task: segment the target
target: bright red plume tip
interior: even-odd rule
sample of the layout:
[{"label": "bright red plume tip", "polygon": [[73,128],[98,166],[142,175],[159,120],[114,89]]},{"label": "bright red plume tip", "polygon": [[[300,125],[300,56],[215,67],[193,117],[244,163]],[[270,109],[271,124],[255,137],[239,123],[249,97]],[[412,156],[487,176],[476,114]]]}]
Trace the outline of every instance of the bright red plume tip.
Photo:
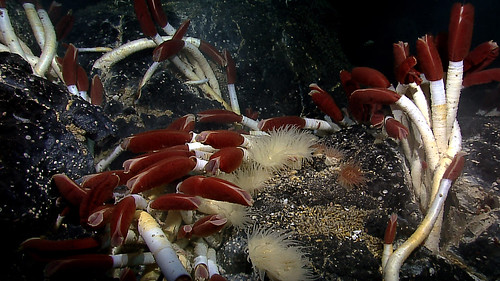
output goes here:
[{"label": "bright red plume tip", "polygon": [[391,137],[395,139],[400,139],[398,140],[406,139],[409,133],[409,132],[408,128],[392,117],[389,116],[385,118],[385,127],[387,134]]},{"label": "bright red plume tip", "polygon": [[421,69],[424,73],[427,79],[431,81],[437,81],[443,79],[443,69],[441,60],[439,56],[438,51],[433,41],[433,37],[429,35],[425,35],[417,40],[416,46],[417,50],[417,55],[418,59]]},{"label": "bright red plume tip", "polygon": [[482,70],[493,62],[498,56],[500,51],[497,43],[493,41],[489,41],[481,44],[476,47],[465,57],[464,62],[464,72],[468,72],[468,73]]},{"label": "bright red plume tip", "polygon": [[302,118],[298,116],[284,116],[280,117],[276,117],[262,120],[258,123],[258,128],[262,131],[269,131],[276,130],[287,127],[294,127],[300,129],[304,128],[305,124],[305,120]]},{"label": "bright red plume tip", "polygon": [[464,87],[468,87],[476,85],[484,84],[492,82],[499,82],[500,80],[500,68],[491,68],[493,69],[488,69],[474,72],[466,75],[463,80],[463,85]]},{"label": "bright red plume tip", "polygon": [[359,89],[353,92],[350,97],[349,103],[364,104],[376,104],[389,105],[397,102],[400,98],[399,94],[391,90],[383,88],[369,88],[367,89]]},{"label": "bright red plume tip", "polygon": [[211,110],[207,110],[200,112],[197,114],[199,123],[200,122],[205,122],[226,123],[241,122],[242,120],[242,116],[235,113],[231,111],[220,109],[209,109]]},{"label": "bright red plume tip", "polygon": [[161,4],[161,0],[148,0],[148,5],[152,15],[157,24],[163,27],[167,25],[167,18],[166,14],[165,14]]},{"label": "bright red plume tip", "polygon": [[446,170],[443,176],[443,179],[448,179],[454,181],[458,178],[462,172],[465,163],[465,159],[464,156],[467,155],[463,152],[458,152],[454,157],[454,158],[451,163]]},{"label": "bright red plume tip", "polygon": [[337,123],[343,120],[343,116],[342,112],[335,102],[333,98],[326,91],[322,89],[316,84],[309,85],[311,90],[309,93],[313,101],[319,109],[333,119]]},{"label": "bright red plume tip", "polygon": [[397,214],[393,213],[390,217],[385,233],[384,238],[384,244],[392,244],[395,238],[397,226],[397,218],[398,218]]},{"label": "bright red plume tip", "polygon": [[207,55],[217,63],[222,66],[226,66],[226,61],[222,54],[212,45],[209,43],[205,41],[201,40],[199,48],[203,53]]},{"label": "bright red plume tip", "polygon": [[73,206],[79,206],[85,196],[87,196],[87,191],[85,190],[79,185],[67,176],[64,174],[56,174],[51,177],[54,183],[63,197],[70,202]]},{"label": "bright red plume tip", "polygon": [[473,5],[469,3],[464,5],[460,3],[456,3],[452,6],[449,25],[448,48],[448,57],[450,61],[456,62],[464,60],[464,59],[469,51],[471,45],[474,17],[474,9]]},{"label": "bright red plume tip", "polygon": [[223,51],[223,55],[227,65],[226,64],[227,82],[229,84],[235,84],[236,80],[236,66],[234,61],[232,58],[230,53],[225,48]]},{"label": "bright red plume tip", "polygon": [[146,0],[134,0],[134,7],[135,13],[140,24],[142,30],[145,35],[151,37],[155,37],[157,33],[157,31],[153,21],[147,5]]},{"label": "bright red plume tip", "polygon": [[125,240],[128,230],[133,218],[136,209],[135,200],[132,196],[124,197],[120,202],[118,202],[113,210],[110,226],[111,226],[111,245],[114,247],[121,245]]},{"label": "bright red plume tip", "polygon": [[387,88],[391,85],[389,81],[384,74],[377,70],[369,67],[356,67],[352,69],[351,74],[352,79],[357,82],[366,86],[370,87],[383,88]]},{"label": "bright red plume tip", "polygon": [[91,104],[96,105],[102,105],[102,104],[104,100],[104,88],[102,83],[98,75],[97,74],[93,76],[90,89],[90,94]]},{"label": "bright red plume tip", "polygon": [[172,37],[173,40],[182,40],[182,39],[185,35],[190,24],[190,20],[188,19],[182,23]]},{"label": "bright red plume tip", "polygon": [[199,237],[204,237],[209,236],[219,231],[224,227],[227,222],[227,218],[224,217],[220,215],[216,214],[217,215],[209,215],[202,218],[195,222],[192,228],[192,234]]},{"label": "bright red plume tip", "polygon": [[195,115],[193,114],[187,114],[183,116],[174,120],[167,128],[167,130],[176,130],[185,132],[189,132],[193,130],[195,126]]},{"label": "bright red plume tip", "polygon": [[74,85],[76,85],[77,77],[77,57],[78,51],[74,45],[73,44],[69,44],[64,57],[63,60],[62,70],[63,72],[63,77],[64,81],[67,86]]},{"label": "bright red plume tip", "polygon": [[152,202],[151,201],[150,207],[154,209],[163,210],[196,210],[202,201],[194,196],[184,194],[176,193],[169,193],[171,194],[166,194],[159,197]]},{"label": "bright red plume tip", "polygon": [[183,49],[185,43],[183,40],[177,39],[172,39],[170,40],[165,41],[156,47],[153,52],[153,60],[156,62],[160,62],[173,57]]}]

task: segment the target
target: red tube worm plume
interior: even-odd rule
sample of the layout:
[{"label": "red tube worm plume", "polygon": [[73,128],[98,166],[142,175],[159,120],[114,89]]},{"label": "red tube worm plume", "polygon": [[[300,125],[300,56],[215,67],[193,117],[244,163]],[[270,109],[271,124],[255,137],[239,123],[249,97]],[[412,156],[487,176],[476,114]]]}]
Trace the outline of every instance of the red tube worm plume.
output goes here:
[{"label": "red tube worm plume", "polygon": [[467,55],[464,60],[464,72],[473,72],[481,70],[491,64],[491,62],[497,58],[499,54],[499,48],[496,42],[490,41],[483,43],[479,45],[470,52]]},{"label": "red tube worm plume", "polygon": [[349,103],[364,104],[376,104],[389,105],[394,103],[398,101],[400,97],[397,93],[391,90],[378,88],[371,88],[367,89],[359,89],[353,92],[350,97]]},{"label": "red tube worm plume", "polygon": [[388,115],[385,119],[385,128],[388,135],[393,138],[399,140],[406,139],[409,133],[409,132],[408,128],[392,117]]},{"label": "red tube worm plume", "polygon": [[148,152],[160,149],[177,145],[181,145],[190,142],[192,138],[190,133],[181,131],[161,129],[157,130],[148,131],[134,135],[123,140],[121,147],[126,150],[130,151],[134,153]]},{"label": "red tube worm plume", "polygon": [[167,25],[167,17],[162,8],[161,4],[161,0],[148,0],[148,2],[147,3],[151,12],[153,18],[157,24],[163,28],[163,27]]},{"label": "red tube worm plume", "polygon": [[76,84],[79,91],[82,91],[87,92],[89,88],[89,81],[86,72],[82,66],[78,65],[77,66],[77,77]]},{"label": "red tube worm plume", "polygon": [[160,62],[173,57],[184,47],[184,41],[180,39],[173,39],[165,41],[156,47],[153,51],[153,60],[156,62]]},{"label": "red tube worm plume", "polygon": [[415,82],[419,85],[423,80],[419,77],[420,73],[414,69],[414,68],[417,63],[417,59],[413,56],[409,56],[409,48],[408,43],[400,41],[393,44],[394,65],[395,69],[395,76],[398,82],[402,84],[406,84]]},{"label": "red tube worm plume", "polygon": [[113,210],[110,226],[111,238],[111,246],[115,247],[122,245],[125,240],[129,228],[135,213],[136,208],[135,199],[131,196],[127,196],[117,203]]},{"label": "red tube worm plume", "polygon": [[189,132],[193,130],[195,126],[195,115],[193,114],[187,114],[173,121],[167,128],[167,130],[176,130],[185,132]]},{"label": "red tube worm plume", "polygon": [[51,22],[56,22],[61,18],[62,10],[62,4],[57,2],[58,1],[52,1],[49,7],[48,12]]},{"label": "red tube worm plume", "polygon": [[182,39],[185,35],[190,24],[190,20],[188,19],[189,20],[185,20],[179,27],[172,37],[172,40],[182,40]]},{"label": "red tube worm plume", "polygon": [[418,59],[420,64],[421,69],[425,75],[428,80],[433,81],[437,81],[443,79],[443,69],[441,60],[439,56],[438,51],[434,43],[433,37],[429,35],[425,35],[417,40],[416,46]]},{"label": "red tube worm plume", "polygon": [[352,93],[353,92],[358,89],[360,88],[360,86],[357,82],[352,79],[352,77],[351,73],[345,70],[341,70],[340,73],[340,77],[341,83],[345,92],[347,97],[349,98]]},{"label": "red tube worm plume", "polygon": [[212,110],[207,110],[197,113],[198,121],[201,122],[227,123],[241,122],[242,120],[242,116],[235,113],[231,111],[220,109],[210,109]]},{"label": "red tube worm plume", "polygon": [[393,43],[394,68],[395,67],[396,68],[401,64],[403,63],[405,59],[409,56],[409,46],[407,42],[404,42],[400,41],[397,43]]},{"label": "red tube worm plume", "polygon": [[73,15],[72,14],[72,10],[69,10],[63,17],[58,20],[55,26],[55,29],[57,41],[60,41],[64,39],[70,32],[71,31],[74,24],[75,19]]},{"label": "red tube worm plume", "polygon": [[366,184],[367,180],[362,169],[360,164],[355,161],[351,160],[346,162],[342,163],[338,169],[337,176],[337,180],[340,185],[346,188],[350,189],[354,187],[364,186]]},{"label": "red tube worm plume", "polygon": [[337,105],[332,97],[324,90],[320,88],[317,84],[314,83],[309,85],[310,90],[309,94],[316,105],[322,112],[326,114],[333,119],[337,123],[342,121],[344,117],[341,111]]},{"label": "red tube worm plume", "polygon": [[191,225],[184,225],[180,227],[178,232],[177,235],[177,239],[181,239],[186,238],[184,239],[189,239],[192,237],[192,233],[193,229]]},{"label": "red tube worm plume", "polygon": [[353,80],[365,86],[369,87],[384,88],[388,88],[390,85],[390,83],[383,73],[377,70],[369,67],[354,67],[351,72],[351,76]]},{"label": "red tube worm plume", "polygon": [[185,194],[175,193],[169,193],[171,194],[166,194],[159,197],[150,203],[150,207],[154,209],[161,210],[196,210],[201,203],[201,201],[197,197]]},{"label": "red tube worm plume", "polygon": [[104,174],[97,183],[93,186],[91,188],[87,195],[83,199],[80,205],[79,211],[80,219],[81,224],[85,225],[88,220],[89,215],[97,208],[103,205],[103,203],[113,198],[113,191],[118,185],[120,178],[115,174]]},{"label": "red tube worm plume", "polygon": [[203,217],[195,222],[192,227],[192,233],[194,236],[203,237],[209,236],[218,232],[225,226],[227,222],[227,218],[217,214],[218,215],[210,215]]},{"label": "red tube worm plume", "polygon": [[258,111],[254,111],[251,107],[247,107],[245,110],[245,116],[246,116],[251,119],[253,120],[257,120],[259,116],[259,112]]},{"label": "red tube worm plume", "polygon": [[115,205],[108,204],[97,208],[88,216],[86,225],[94,229],[99,229],[103,227],[110,222],[113,214],[113,212]]},{"label": "red tube worm plume", "polygon": [[148,169],[133,177],[126,184],[131,193],[138,193],[169,183],[186,175],[195,167],[196,163],[191,158],[180,156],[175,156],[161,161],[152,166]]},{"label": "red tube worm plume", "polygon": [[101,80],[97,74],[93,76],[91,83],[90,92],[90,96],[91,104],[96,105],[102,105],[104,98],[104,88],[102,83]]},{"label": "red tube worm plume", "polygon": [[385,116],[383,112],[379,110],[380,111],[373,112],[370,117],[370,125],[374,128],[382,128],[384,124],[385,118]]},{"label": "red tube worm plume", "polygon": [[472,36],[474,16],[474,8],[471,4],[467,4],[463,5],[460,3],[456,3],[452,6],[449,25],[448,46],[448,57],[450,61],[456,62],[464,60],[470,48]]},{"label": "red tube worm plume", "polygon": [[84,277],[97,276],[102,274],[113,267],[113,259],[111,256],[104,254],[89,254],[85,255],[72,256],[67,258],[50,262],[45,269],[45,276],[55,280],[61,278],[70,278],[70,276],[74,277],[75,273],[79,278]]},{"label": "red tube worm plume", "polygon": [[202,52],[208,56],[217,63],[222,66],[226,66],[226,61],[222,54],[213,46],[209,43],[205,41],[201,40],[199,48],[201,52]]},{"label": "red tube worm plume", "polygon": [[207,266],[205,263],[203,263],[197,262],[199,263],[195,265],[194,269],[194,273],[193,273],[195,281],[196,280],[209,280],[210,276]]},{"label": "red tube worm plume", "polygon": [[63,72],[63,77],[64,81],[67,86],[76,85],[77,77],[77,56],[78,52],[74,45],[73,44],[69,44],[64,57],[63,60],[62,68]]},{"label": "red tube worm plume", "polygon": [[134,0],[134,10],[141,27],[141,29],[145,35],[153,38],[157,36],[157,31],[152,19],[152,18],[147,5],[146,0]]},{"label": "red tube worm plume", "polygon": [[136,281],[136,275],[134,271],[132,269],[128,268],[125,268],[121,270],[119,278],[120,281]]},{"label": "red tube worm plume", "polygon": [[71,204],[75,206],[79,206],[83,199],[87,195],[87,191],[83,189],[76,183],[64,174],[56,174],[52,176],[52,180],[56,186],[63,197]]},{"label": "red tube worm plume", "polygon": [[253,202],[250,194],[244,190],[230,182],[218,178],[198,176],[193,176],[180,183],[177,188],[179,192],[195,196],[199,196],[210,199],[235,203],[247,206],[251,206]]},{"label": "red tube worm plume", "polygon": [[234,61],[232,58],[230,53],[225,49],[223,51],[223,56],[226,62],[227,84],[235,84],[236,80],[236,66]]},{"label": "red tube worm plume", "polygon": [[126,173],[122,170],[112,170],[108,171],[86,175],[82,177],[82,181],[81,186],[84,189],[89,190],[93,188],[100,183],[103,179],[109,175],[115,175],[119,177],[119,185],[124,185],[132,175]]},{"label": "red tube worm plume", "polygon": [[443,179],[447,179],[453,181],[455,181],[462,172],[465,163],[465,159],[464,156],[466,155],[465,153],[460,151],[454,157],[454,158],[451,163],[446,170],[443,176]]},{"label": "red tube worm plume", "polygon": [[292,127],[296,128],[301,129],[305,126],[305,121],[303,118],[296,116],[284,116],[282,117],[278,117],[261,120],[258,125],[258,128],[263,131],[269,132],[269,131],[281,129],[287,127]]},{"label": "red tube worm plume", "polygon": [[393,213],[392,213],[389,220],[388,225],[385,232],[384,239],[384,244],[392,244],[395,238],[397,227],[397,218],[398,218],[397,214]]},{"label": "red tube worm plume", "polygon": [[30,238],[21,243],[20,248],[35,259],[41,261],[46,261],[61,258],[65,256],[74,255],[88,250],[100,248],[100,244],[97,240],[91,237],[66,240],[56,240],[58,241],[44,239],[35,237],[37,238]]},{"label": "red tube worm plume", "polygon": [[194,152],[188,150],[186,146],[175,146],[156,151],[127,160],[123,163],[124,173],[134,175],[144,171],[154,165],[160,161],[173,157],[179,156],[188,157],[195,156]]},{"label": "red tube worm plume", "polygon": [[234,131],[222,130],[215,130],[213,131],[204,131],[197,135],[196,134],[195,140],[204,144],[206,144],[218,149],[225,147],[235,147],[244,144],[245,138],[239,133]]},{"label": "red tube worm plume", "polygon": [[228,280],[224,277],[218,274],[215,274],[211,276],[209,280],[210,281],[226,281]]},{"label": "red tube worm plume", "polygon": [[467,87],[475,85],[484,84],[496,81],[500,81],[500,68],[492,68],[494,69],[490,69],[478,71],[468,74],[467,74],[463,80],[463,87]]},{"label": "red tube worm plume", "polygon": [[244,156],[244,152],[242,148],[238,147],[225,147],[216,152],[211,156],[208,162],[205,166],[205,170],[210,173],[215,174],[219,170],[224,171],[222,172],[230,173],[234,171],[239,168],[243,160]]}]

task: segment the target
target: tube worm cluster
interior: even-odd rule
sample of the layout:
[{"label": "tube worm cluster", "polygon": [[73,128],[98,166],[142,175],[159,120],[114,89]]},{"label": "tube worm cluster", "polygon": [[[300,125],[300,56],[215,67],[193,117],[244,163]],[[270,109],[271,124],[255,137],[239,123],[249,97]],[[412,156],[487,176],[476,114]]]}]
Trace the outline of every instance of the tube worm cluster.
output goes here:
[{"label": "tube worm cluster", "polygon": [[[476,84],[500,80],[497,69],[485,72],[481,70],[498,56],[498,46],[493,42],[485,42],[469,53],[472,35],[474,11],[473,5],[455,3],[452,8],[450,19],[447,49],[449,61],[445,84],[444,77],[443,64],[436,45],[443,40],[438,40],[431,35],[426,35],[418,39],[416,45],[417,53],[416,57],[410,55],[408,44],[402,42],[394,43],[395,75],[399,84],[394,88],[383,74],[374,69],[366,67],[355,67],[351,72],[341,71],[340,77],[349,102],[349,113],[359,122],[366,122],[375,127],[383,127],[388,136],[398,140],[410,165],[413,189],[420,202],[421,208],[427,215],[413,235],[393,253],[392,248],[396,225],[397,215],[391,216],[384,243],[383,270],[385,280],[398,280],[400,267],[409,254],[425,240],[425,246],[434,251],[438,251],[442,217],[442,204],[453,181],[460,173],[464,160],[461,152],[461,133],[457,118],[458,102],[462,88]],[[422,84],[429,84],[429,92],[424,92]]]},{"label": "tube worm cluster", "polygon": [[[262,185],[263,177],[267,178],[274,171],[288,167],[299,167],[302,162],[311,157],[316,138],[310,133],[290,127],[270,131],[262,135],[252,136],[226,130],[203,131],[197,134],[193,132],[195,116],[187,115],[176,120],[167,128],[140,133],[124,139],[118,147],[139,155],[123,162],[123,169],[99,172],[74,181],[63,174],[53,175],[53,182],[68,205],[58,220],[59,225],[67,212],[77,212],[81,225],[100,234],[94,238],[54,241],[35,238],[25,241],[20,247],[37,260],[47,263],[45,274],[49,277],[58,278],[79,272],[83,274],[104,274],[115,268],[132,267],[138,263],[148,264],[156,263],[167,280],[190,280],[191,276],[198,280],[222,279],[213,260],[204,261],[210,250],[195,249],[195,252],[202,252],[191,267],[181,261],[185,259],[177,249],[193,240],[198,249],[205,243],[202,238],[216,234],[227,225],[246,227],[250,222],[247,207],[253,204],[252,194],[259,188],[251,183]],[[126,251],[126,248],[138,248],[142,253]],[[51,245],[58,245],[56,255],[52,253]],[[167,221],[160,227],[157,221],[163,218]],[[242,187],[235,184],[230,179],[242,183]],[[123,256],[130,257],[130,261],[123,261]],[[201,118],[206,117],[208,113],[203,111]],[[269,157],[275,158],[269,166]],[[109,229],[109,235],[103,235]]]}]

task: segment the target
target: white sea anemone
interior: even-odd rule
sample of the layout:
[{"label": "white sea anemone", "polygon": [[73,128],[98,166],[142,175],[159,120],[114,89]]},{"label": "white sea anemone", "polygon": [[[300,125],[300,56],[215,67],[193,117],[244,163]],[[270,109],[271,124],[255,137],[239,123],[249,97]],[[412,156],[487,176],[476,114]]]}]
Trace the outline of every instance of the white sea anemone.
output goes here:
[{"label": "white sea anemone", "polygon": [[294,127],[286,127],[284,128],[268,132],[269,134],[252,139],[251,146],[249,150],[252,159],[266,169],[280,169],[286,167],[297,169],[301,167],[303,161],[311,158],[314,150],[312,147],[317,141],[317,137],[306,131],[300,130]]},{"label": "white sea anemone", "polygon": [[264,187],[264,182],[271,177],[269,170],[265,169],[259,165],[254,163],[252,164],[243,166],[231,173],[224,174],[220,174],[218,177],[231,182],[248,192],[252,195],[255,195],[258,191]]},{"label": "white sea anemone", "polygon": [[228,219],[228,224],[232,225],[239,228],[245,227],[251,223],[251,219],[249,213],[249,208],[243,205],[237,204],[221,201],[212,200],[204,198],[200,198],[201,202],[197,210],[206,214],[218,214],[223,216]]},{"label": "white sea anemone", "polygon": [[279,233],[270,228],[266,229],[261,227],[254,227],[251,234],[248,233],[247,247],[248,257],[252,264],[255,271],[258,273],[261,280],[265,280],[263,276],[267,275],[271,280],[292,281],[303,281],[314,280],[314,276],[307,266],[309,262],[302,249],[295,240],[291,239],[289,233]]}]

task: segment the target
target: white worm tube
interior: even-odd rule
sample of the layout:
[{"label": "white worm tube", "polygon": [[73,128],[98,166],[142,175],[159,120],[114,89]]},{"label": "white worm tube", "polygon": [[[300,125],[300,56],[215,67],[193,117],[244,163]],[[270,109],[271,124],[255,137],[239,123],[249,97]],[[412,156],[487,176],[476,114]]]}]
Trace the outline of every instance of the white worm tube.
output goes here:
[{"label": "white worm tube", "polygon": [[148,213],[144,211],[135,212],[138,217],[138,229],[140,234],[143,238],[154,257],[158,266],[159,266],[167,281],[171,281],[180,280],[184,278],[190,278],[188,273],[181,263],[176,253],[171,244],[154,218]]}]

